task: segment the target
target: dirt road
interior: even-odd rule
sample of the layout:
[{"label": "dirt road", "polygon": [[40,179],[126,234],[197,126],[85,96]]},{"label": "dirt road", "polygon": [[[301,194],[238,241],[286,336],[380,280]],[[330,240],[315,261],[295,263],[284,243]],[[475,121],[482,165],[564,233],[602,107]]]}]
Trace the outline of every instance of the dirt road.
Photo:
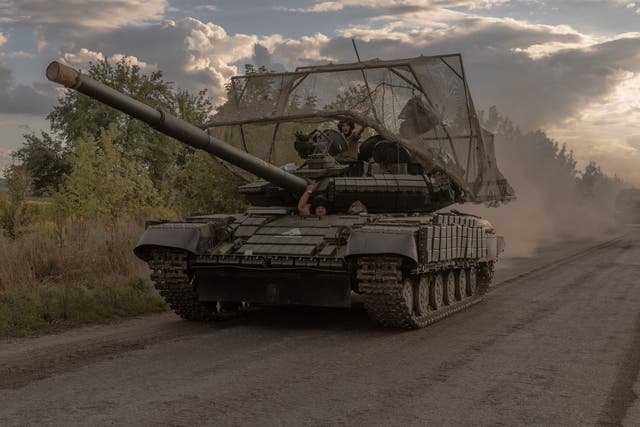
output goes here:
[{"label": "dirt road", "polygon": [[272,309],[250,314],[247,318],[214,325],[191,324],[168,314],[79,329],[51,336],[0,343],[0,425],[157,425],[233,424],[250,425],[349,424],[368,425],[495,425],[499,424],[578,425],[608,424],[640,425],[640,382],[640,230],[632,230],[609,242],[569,243],[549,247],[537,259],[505,259],[496,273],[497,285],[481,304],[422,330],[406,332],[382,330],[370,325],[360,305],[351,310],[299,309]]}]

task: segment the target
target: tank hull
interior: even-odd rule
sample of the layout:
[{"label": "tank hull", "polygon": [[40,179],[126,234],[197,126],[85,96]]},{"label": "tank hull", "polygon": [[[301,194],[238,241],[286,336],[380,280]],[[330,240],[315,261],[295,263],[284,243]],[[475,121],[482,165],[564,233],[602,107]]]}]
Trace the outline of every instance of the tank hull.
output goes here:
[{"label": "tank hull", "polygon": [[[322,218],[302,217],[288,213],[269,214],[269,209],[259,214],[193,217],[183,222],[149,225],[135,252],[151,264],[155,284],[179,315],[198,320],[208,311],[215,319],[250,305],[301,305],[331,307],[350,307],[353,293],[360,293],[371,318],[386,326],[410,328],[421,327],[478,301],[488,285],[493,265],[500,251],[499,240],[489,222],[475,217],[450,213],[425,215],[330,215]],[[411,297],[403,303],[397,296],[408,293],[406,286],[411,288]],[[175,289],[188,293],[187,300],[175,293]]]}]

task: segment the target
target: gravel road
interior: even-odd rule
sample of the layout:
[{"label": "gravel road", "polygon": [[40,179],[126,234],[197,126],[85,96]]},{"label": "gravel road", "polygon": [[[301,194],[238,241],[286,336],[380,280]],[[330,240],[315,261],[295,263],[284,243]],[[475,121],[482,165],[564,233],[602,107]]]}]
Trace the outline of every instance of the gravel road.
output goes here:
[{"label": "gravel road", "polygon": [[299,425],[303,424],[398,425],[640,425],[640,230],[631,229],[614,240],[564,243],[550,246],[534,258],[505,258],[498,266],[494,288],[480,304],[425,329],[414,331],[387,331],[370,325],[360,304],[349,310],[295,308],[262,310],[233,321],[216,324],[192,324],[167,313],[105,325],[82,328],[48,336],[0,342],[0,425]]}]

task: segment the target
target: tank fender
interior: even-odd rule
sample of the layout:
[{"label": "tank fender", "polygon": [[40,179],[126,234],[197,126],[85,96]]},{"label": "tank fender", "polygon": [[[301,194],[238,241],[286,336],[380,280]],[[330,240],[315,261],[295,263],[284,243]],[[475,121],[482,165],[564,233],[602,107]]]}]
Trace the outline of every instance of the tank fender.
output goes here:
[{"label": "tank fender", "polygon": [[165,247],[185,250],[195,254],[200,253],[208,247],[212,238],[212,228],[210,223],[162,223],[149,226],[140,238],[134,250],[134,254],[139,258],[148,262],[149,253],[148,249],[155,247]]},{"label": "tank fender", "polygon": [[415,233],[411,230],[394,230],[368,229],[364,227],[352,230],[349,236],[345,252],[346,257],[361,255],[392,254],[399,255],[410,259],[418,264],[418,254]]},{"label": "tank fender", "polygon": [[505,241],[503,236],[493,234],[489,234],[485,236],[487,249],[487,254],[486,258],[480,260],[482,261],[496,261],[505,248]]},{"label": "tank fender", "polygon": [[505,250],[506,246],[506,242],[504,236],[497,235],[497,254],[500,255]]}]

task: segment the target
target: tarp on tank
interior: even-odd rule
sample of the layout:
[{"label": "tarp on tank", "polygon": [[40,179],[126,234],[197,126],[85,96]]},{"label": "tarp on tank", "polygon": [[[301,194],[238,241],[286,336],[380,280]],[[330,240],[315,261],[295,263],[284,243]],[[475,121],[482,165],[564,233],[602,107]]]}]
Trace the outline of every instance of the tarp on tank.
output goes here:
[{"label": "tarp on tank", "polygon": [[234,77],[228,86],[228,100],[207,127],[214,135],[263,159],[279,166],[288,163],[301,163],[293,146],[294,132],[318,129],[335,129],[337,120],[349,119],[366,129],[362,138],[379,135],[408,149],[414,160],[422,164],[427,171],[443,170],[460,186],[467,202],[502,203],[514,197],[514,191],[497,167],[493,144],[493,135],[481,128],[467,84],[461,55],[453,54],[387,61],[377,60],[348,64],[334,64],[298,68],[295,72],[277,73],[257,73]]}]

